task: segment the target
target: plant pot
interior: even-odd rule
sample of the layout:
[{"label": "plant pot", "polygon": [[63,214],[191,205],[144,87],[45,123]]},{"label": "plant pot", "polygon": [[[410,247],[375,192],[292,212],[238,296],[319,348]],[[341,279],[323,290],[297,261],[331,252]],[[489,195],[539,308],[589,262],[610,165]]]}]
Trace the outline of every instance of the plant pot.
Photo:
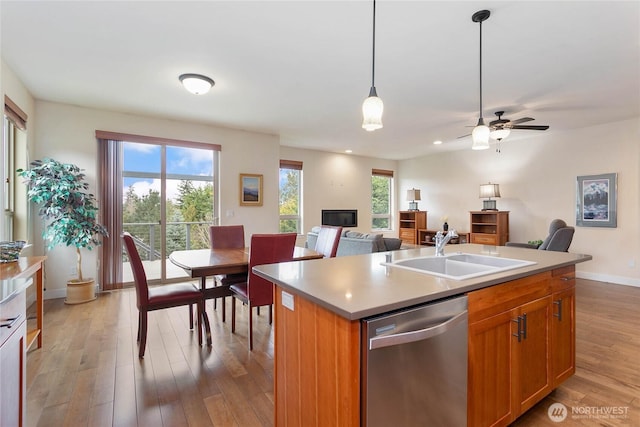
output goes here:
[{"label": "plant pot", "polygon": [[96,300],[95,285],[95,280],[91,278],[82,281],[76,280],[71,280],[67,282],[67,296],[64,302],[67,304],[78,304]]}]

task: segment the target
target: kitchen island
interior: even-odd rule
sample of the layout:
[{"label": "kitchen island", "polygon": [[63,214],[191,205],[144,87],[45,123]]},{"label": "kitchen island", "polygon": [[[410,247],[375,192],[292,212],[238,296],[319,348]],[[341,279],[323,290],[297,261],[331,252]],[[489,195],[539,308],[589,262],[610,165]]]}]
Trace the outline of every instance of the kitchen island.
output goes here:
[{"label": "kitchen island", "polygon": [[[446,247],[445,253],[460,252],[531,261],[531,265],[463,280],[454,280],[385,265],[399,260],[434,255],[434,247],[256,267],[255,272],[275,283],[275,391],[276,425],[366,425],[362,409],[362,390],[366,390],[362,375],[362,344],[361,327],[363,319],[459,295],[467,295],[469,300],[468,360],[468,425],[507,425],[556,387],[574,371],[575,349],[574,308],[575,264],[590,260],[589,255],[541,251],[510,247],[465,244]],[[522,339],[520,319],[528,318],[531,330],[526,340]],[[564,306],[564,320],[561,329],[552,324]]]}]

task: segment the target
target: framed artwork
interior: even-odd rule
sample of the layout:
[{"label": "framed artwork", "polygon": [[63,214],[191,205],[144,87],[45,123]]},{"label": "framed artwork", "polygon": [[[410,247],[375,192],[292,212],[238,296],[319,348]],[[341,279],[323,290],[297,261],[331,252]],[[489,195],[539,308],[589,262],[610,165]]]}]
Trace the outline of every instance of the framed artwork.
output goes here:
[{"label": "framed artwork", "polygon": [[253,174],[246,174],[240,173],[240,206],[263,206],[263,175]]},{"label": "framed artwork", "polygon": [[601,175],[577,176],[577,195],[576,218],[576,225],[586,227],[604,227],[617,228],[617,173],[610,173]]}]

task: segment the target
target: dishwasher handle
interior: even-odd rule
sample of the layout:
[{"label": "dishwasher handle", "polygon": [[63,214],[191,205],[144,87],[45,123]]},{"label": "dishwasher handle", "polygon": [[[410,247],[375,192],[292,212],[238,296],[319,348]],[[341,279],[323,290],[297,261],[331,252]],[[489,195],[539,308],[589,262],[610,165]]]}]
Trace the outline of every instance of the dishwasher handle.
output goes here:
[{"label": "dishwasher handle", "polygon": [[443,322],[437,325],[427,328],[414,331],[376,337],[369,339],[369,350],[371,350],[410,343],[425,340],[441,334],[445,333],[459,324],[467,321],[467,311],[465,310]]}]

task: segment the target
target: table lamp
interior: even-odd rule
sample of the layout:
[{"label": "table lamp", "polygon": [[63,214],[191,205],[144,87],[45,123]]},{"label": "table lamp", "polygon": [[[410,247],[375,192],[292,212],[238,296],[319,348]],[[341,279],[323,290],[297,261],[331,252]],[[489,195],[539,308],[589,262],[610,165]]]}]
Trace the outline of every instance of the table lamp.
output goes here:
[{"label": "table lamp", "polygon": [[489,184],[480,184],[480,193],[479,198],[487,198],[488,200],[483,200],[483,207],[482,211],[497,211],[496,205],[496,201],[491,199],[492,197],[496,198],[500,198],[499,184],[487,183]]},{"label": "table lamp", "polygon": [[407,195],[405,200],[410,201],[409,206],[409,210],[412,211],[418,211],[418,203],[415,201],[421,200],[420,191],[421,190],[417,189],[414,188],[412,189],[407,190]]}]

